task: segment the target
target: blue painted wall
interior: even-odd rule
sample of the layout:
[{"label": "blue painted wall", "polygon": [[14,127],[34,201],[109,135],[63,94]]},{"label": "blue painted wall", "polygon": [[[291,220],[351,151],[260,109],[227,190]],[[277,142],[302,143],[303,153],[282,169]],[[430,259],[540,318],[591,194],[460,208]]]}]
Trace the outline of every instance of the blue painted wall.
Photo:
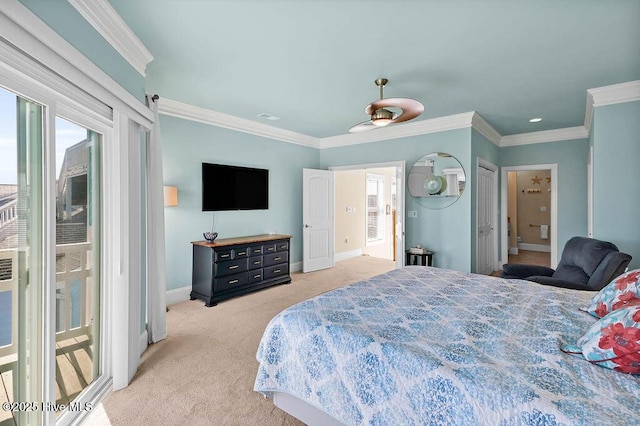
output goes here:
[{"label": "blue painted wall", "polygon": [[[439,210],[430,210],[416,203],[405,189],[405,211],[417,211],[418,218],[405,218],[405,245],[408,247],[419,244],[435,251],[434,262],[435,266],[463,271],[471,271],[471,252],[469,246],[471,239],[471,223],[469,219],[471,208],[471,191],[465,189],[464,193],[452,206]],[[471,129],[467,128],[399,139],[320,150],[320,168],[337,166],[397,161],[406,161],[405,180],[412,165],[424,155],[433,152],[446,152],[456,157],[463,167],[468,177],[471,166]]]},{"label": "blue painted wall", "polygon": [[290,257],[292,263],[302,261],[302,168],[318,168],[319,150],[312,148],[277,141],[213,126],[162,115],[160,119],[163,151],[164,184],[178,187],[178,206],[165,208],[167,268],[167,286],[168,290],[191,285],[191,272],[192,249],[190,241],[203,240],[202,232],[211,230],[214,212],[201,212],[201,162],[207,162],[269,169],[269,210],[215,212],[215,227],[220,239],[273,232],[292,236]]},{"label": "blue painted wall", "polygon": [[[476,244],[477,240],[477,180],[478,158],[481,158],[497,166],[500,166],[499,148],[493,143],[474,129],[471,129],[471,156],[472,168],[468,182],[471,186],[471,203],[472,209],[470,215],[472,236],[470,245],[471,247],[471,271],[476,273],[477,269],[476,262],[477,248]],[[500,248],[500,227],[494,230],[494,238],[497,238],[498,244]],[[498,189],[500,186],[500,173],[498,169],[496,172],[496,178],[498,182]],[[496,253],[496,261],[499,257],[499,253]],[[498,198],[498,206],[500,206],[500,198]]]},{"label": "blue painted wall", "polygon": [[625,103],[594,108],[592,131],[594,163],[594,185],[593,189],[594,211],[593,237],[613,242],[620,250],[633,256],[629,269],[640,268],[640,119],[640,101]]},{"label": "blue painted wall", "polygon": [[567,240],[574,236],[587,236],[587,165],[589,146],[589,139],[533,144],[500,148],[500,163],[501,167],[540,164],[558,164],[558,169],[558,261]]},{"label": "blue painted wall", "polygon": [[143,100],[144,96],[145,81],[143,76],[138,73],[84,18],[67,0],[18,0],[48,25],[119,84],[138,99]]}]

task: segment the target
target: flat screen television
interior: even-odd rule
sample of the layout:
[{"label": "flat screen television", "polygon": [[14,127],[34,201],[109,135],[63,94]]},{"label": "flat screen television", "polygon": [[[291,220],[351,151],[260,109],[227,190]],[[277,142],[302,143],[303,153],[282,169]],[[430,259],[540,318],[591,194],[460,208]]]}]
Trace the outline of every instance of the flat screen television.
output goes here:
[{"label": "flat screen television", "polygon": [[202,211],[254,210],[267,210],[269,203],[269,171],[265,169],[252,168],[208,163],[202,163]]}]

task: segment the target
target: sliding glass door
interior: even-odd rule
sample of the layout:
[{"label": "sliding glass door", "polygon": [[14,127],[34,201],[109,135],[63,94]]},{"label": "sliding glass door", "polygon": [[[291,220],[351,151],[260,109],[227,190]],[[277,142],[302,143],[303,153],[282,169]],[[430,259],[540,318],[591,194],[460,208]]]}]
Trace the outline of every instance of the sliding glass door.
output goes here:
[{"label": "sliding glass door", "polygon": [[[70,406],[84,389],[96,379],[100,372],[100,320],[101,316],[100,255],[101,206],[100,197],[100,169],[101,135],[62,118],[56,116],[55,137],[56,148],[55,217],[55,240],[56,290],[55,294],[56,342],[56,401],[58,406]],[[59,415],[64,410],[56,410]]]},{"label": "sliding glass door", "polygon": [[91,408],[83,403],[83,393],[102,373],[102,328],[101,229],[102,194],[101,185],[101,135],[60,117],[53,117],[49,108],[0,88],[0,404],[0,425],[36,425],[48,423],[67,412],[70,418]]},{"label": "sliding glass door", "polygon": [[[44,253],[43,222],[43,106],[0,89],[0,133],[0,306],[0,379],[3,385],[0,389],[0,400],[3,404],[0,414],[0,422],[8,424],[39,424],[42,398],[44,352],[43,341],[43,310],[45,303],[43,299]],[[29,402],[22,405],[18,402]]]}]

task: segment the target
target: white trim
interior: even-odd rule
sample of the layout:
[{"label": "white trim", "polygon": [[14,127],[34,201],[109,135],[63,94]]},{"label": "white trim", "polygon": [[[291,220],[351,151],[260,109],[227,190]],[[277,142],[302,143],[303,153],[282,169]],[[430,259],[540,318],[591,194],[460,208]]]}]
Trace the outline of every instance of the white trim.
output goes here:
[{"label": "white trim", "polygon": [[298,262],[294,263],[290,263],[290,273],[303,271],[302,270],[303,268],[303,262]]},{"label": "white trim", "polygon": [[590,89],[587,90],[587,99],[585,111],[585,116],[584,127],[590,132],[593,119],[594,107],[636,101],[640,100],[640,80],[630,82]]},{"label": "white trim", "polygon": [[160,113],[185,119],[204,123],[286,142],[322,149],[334,148],[440,132],[472,127],[498,147],[505,147],[588,138],[593,116],[593,107],[631,101],[640,100],[640,80],[637,81],[588,90],[584,126],[579,126],[502,136],[479,114],[475,111],[418,121],[410,123],[386,127],[373,131],[358,133],[350,133],[322,138],[318,138],[199,107],[173,100],[162,98],[159,103]]},{"label": "white trim", "polygon": [[[0,11],[0,36],[31,56],[37,61],[43,64],[97,99],[113,108],[118,108],[122,109],[135,120],[148,127],[153,119],[153,114],[143,103],[121,86],[62,37],[41,20],[26,7],[17,0],[2,0],[2,7]],[[62,92],[66,96],[70,95],[66,92]]]},{"label": "white trim", "polygon": [[[22,86],[26,81],[29,87],[36,90],[39,96],[45,95],[52,98],[59,98],[62,94],[69,106],[74,106],[78,109],[82,109],[83,115],[99,120],[104,124],[110,124],[112,119],[112,110],[108,106],[74,86],[68,81],[53,73],[49,70],[35,63],[23,54],[0,40],[0,56],[2,60],[0,67],[2,71],[10,74],[13,81],[20,82]],[[22,90],[19,94],[26,95]],[[17,88],[11,91],[17,92]]]},{"label": "white trim", "polygon": [[578,139],[584,139],[589,137],[589,131],[583,126],[578,126],[574,127],[558,129],[511,135],[502,137],[499,147],[504,147],[540,143],[553,142]]},{"label": "white trim", "polygon": [[139,341],[139,355],[141,356],[146,350],[148,346],[148,332],[146,329],[140,334]]},{"label": "white trim", "polygon": [[501,141],[502,137],[481,115],[476,112],[474,112],[471,123],[472,127],[481,134],[497,146],[500,146]]},{"label": "white trim", "polygon": [[593,107],[636,101],[640,100],[640,80],[637,80],[628,82],[612,85],[589,89],[586,92],[591,95],[593,100]]},{"label": "white trim", "polygon": [[97,32],[101,34],[110,45],[139,73],[143,76],[146,76],[145,70],[147,65],[154,59],[152,55],[107,0],[68,0],[71,5],[82,15]]},{"label": "white trim", "polygon": [[593,119],[593,106],[594,102],[593,95],[587,91],[587,100],[585,110],[585,116],[584,127],[586,128],[588,132],[591,132],[591,127]]},{"label": "white trim", "polygon": [[158,111],[160,114],[167,115],[242,132],[277,140],[315,148],[319,148],[320,144],[320,140],[314,137],[246,119],[218,112],[204,108],[165,98],[160,98],[158,105]]},{"label": "white trim", "polygon": [[518,243],[518,249],[520,250],[524,250],[542,252],[551,252],[551,247],[550,245],[538,244],[522,243]]},{"label": "white trim", "polygon": [[323,149],[341,147],[366,143],[407,137],[471,127],[472,123],[472,118],[475,112],[465,113],[430,119],[404,124],[386,127],[367,132],[346,134],[324,138],[320,139],[320,144],[319,149]]},{"label": "white trim", "polygon": [[508,203],[507,183],[508,185],[507,173],[511,171],[538,170],[551,170],[551,192],[550,215],[550,227],[549,231],[550,243],[550,264],[551,268],[556,268],[558,260],[558,237],[557,233],[558,213],[558,164],[535,164],[533,165],[509,166],[501,168],[501,256],[502,258],[501,263],[508,263],[508,248],[507,215],[508,208],[507,201]]},{"label": "white trim", "polygon": [[589,146],[589,151],[587,167],[587,235],[589,238],[593,238],[593,185],[594,187],[593,178],[593,160],[594,150],[593,146]]},{"label": "white trim", "polygon": [[363,252],[362,248],[354,250],[339,253],[335,253],[334,257],[334,261],[340,261],[356,257],[362,256]]},{"label": "white trim", "polygon": [[175,289],[167,290],[166,293],[166,305],[168,306],[177,303],[185,301],[190,300],[190,293],[192,289],[191,285]]}]

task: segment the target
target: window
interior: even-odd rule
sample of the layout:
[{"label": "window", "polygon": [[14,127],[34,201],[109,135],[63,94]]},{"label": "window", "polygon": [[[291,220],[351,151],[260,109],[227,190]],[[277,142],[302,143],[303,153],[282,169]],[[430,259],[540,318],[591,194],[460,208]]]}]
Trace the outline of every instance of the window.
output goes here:
[{"label": "window", "polygon": [[366,175],[367,215],[366,221],[367,227],[367,245],[384,241],[384,196],[385,176],[368,173]]}]

